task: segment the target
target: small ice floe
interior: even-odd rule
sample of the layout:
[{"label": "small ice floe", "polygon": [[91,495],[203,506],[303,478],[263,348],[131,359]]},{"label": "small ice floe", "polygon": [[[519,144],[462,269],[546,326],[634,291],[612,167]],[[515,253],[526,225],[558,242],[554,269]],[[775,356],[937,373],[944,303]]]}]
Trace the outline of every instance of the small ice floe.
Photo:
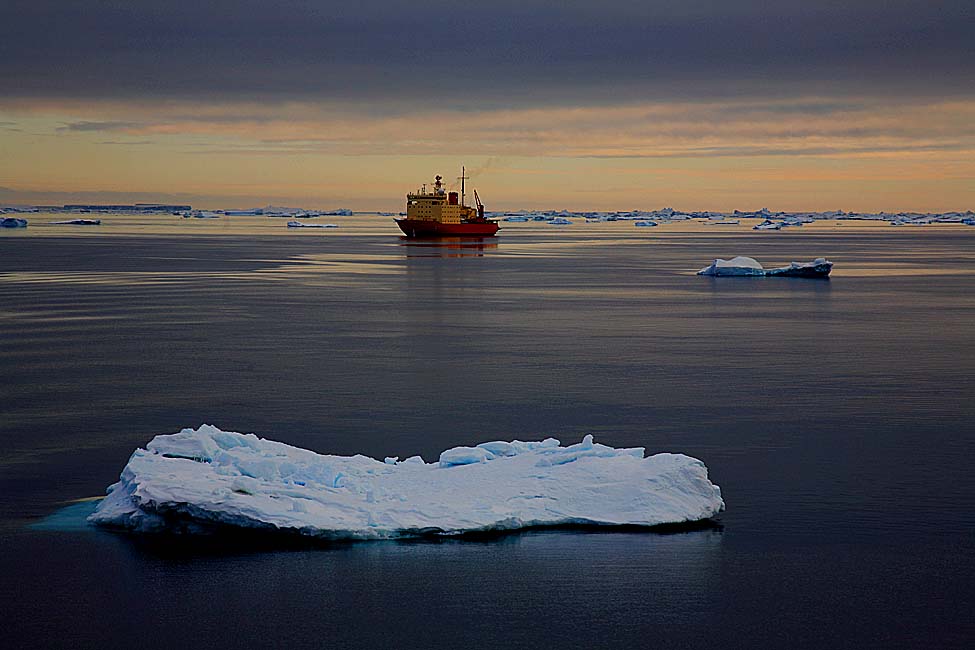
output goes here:
[{"label": "small ice floe", "polygon": [[547,222],[551,225],[572,225],[572,221],[563,217],[555,217]]},{"label": "small ice floe", "polygon": [[766,276],[802,277],[817,278],[823,278],[828,277],[832,269],[833,263],[824,258],[816,258],[812,262],[802,263],[793,261],[788,266],[771,269],[766,271]]},{"label": "small ice floe", "polygon": [[26,219],[11,217],[5,217],[0,220],[0,227],[7,228],[26,228],[28,225],[28,220]]},{"label": "small ice floe", "polygon": [[432,464],[415,455],[401,461],[392,455],[381,461],[361,455],[347,457],[321,454],[247,434],[233,433],[207,425],[170,435],[160,435],[132,454],[119,478],[88,520],[95,524],[143,532],[205,533],[218,529],[257,530],[326,539],[382,539],[571,524],[652,526],[709,520],[725,508],[719,487],[710,482],[704,462],[681,454],[663,453],[645,457],[644,448],[615,448],[594,442],[589,434],[581,442],[564,447],[554,437],[535,442],[497,441],[448,449]]},{"label": "small ice floe", "polygon": [[730,259],[732,260],[717,259],[709,266],[699,271],[697,275],[724,276],[765,276],[765,271],[761,264],[752,258],[740,256]]},{"label": "small ice floe", "polygon": [[501,219],[506,222],[526,222],[530,220],[529,217],[518,215],[513,216],[508,216]]},{"label": "small ice floe", "polygon": [[761,223],[754,226],[752,230],[780,230],[783,224],[774,222],[768,219],[767,219]]},{"label": "small ice floe", "polygon": [[292,228],[336,228],[339,226],[335,224],[310,224],[304,223],[296,220],[292,220],[287,223],[287,227]]},{"label": "small ice floe", "polygon": [[650,220],[641,220],[634,222],[634,226],[639,227],[652,227],[659,226],[657,222]]},{"label": "small ice floe", "polygon": [[203,210],[191,210],[182,214],[182,218],[210,219],[215,219],[220,218],[220,215],[215,212]]},{"label": "small ice floe", "polygon": [[807,263],[793,262],[788,266],[767,270],[756,260],[749,257],[739,256],[729,260],[715,259],[713,263],[699,271],[697,275],[716,276],[754,276],[769,277],[773,276],[823,278],[828,277],[834,264],[824,258],[819,258]]},{"label": "small ice floe", "polygon": [[51,222],[51,224],[56,225],[101,225],[101,219],[86,219],[80,218],[78,219],[68,220]]},{"label": "small ice floe", "polygon": [[811,220],[804,218],[793,216],[787,216],[779,223],[780,227],[801,227],[805,223],[811,223]]}]

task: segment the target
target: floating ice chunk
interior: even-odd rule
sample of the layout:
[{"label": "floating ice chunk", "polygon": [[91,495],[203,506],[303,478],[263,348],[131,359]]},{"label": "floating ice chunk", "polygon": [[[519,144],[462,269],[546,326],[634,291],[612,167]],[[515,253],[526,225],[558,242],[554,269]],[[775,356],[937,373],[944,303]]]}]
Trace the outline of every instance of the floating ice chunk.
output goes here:
[{"label": "floating ice chunk", "polygon": [[770,276],[803,277],[827,277],[831,271],[833,263],[824,258],[817,258],[811,262],[803,263],[792,261],[789,266],[766,270],[765,275]]},{"label": "floating ice chunk", "polygon": [[732,260],[715,259],[711,265],[700,270],[697,275],[724,276],[764,276],[765,272],[761,264],[754,259],[749,257],[738,256],[731,259]]},{"label": "floating ice chunk", "polygon": [[547,222],[551,225],[572,225],[573,222],[571,220],[561,217],[555,217]]},{"label": "floating ice chunk", "polygon": [[592,434],[585,436],[582,442],[563,448],[552,448],[541,450],[543,455],[535,465],[539,467],[544,467],[569,463],[585,457],[598,457],[603,458],[627,455],[642,459],[644,455],[644,448],[617,449],[600,444],[594,443]]},{"label": "floating ice chunk", "polygon": [[217,442],[215,436],[224,433],[215,427],[204,424],[197,430],[186,428],[176,434],[157,436],[146,445],[146,449],[151,452],[169,458],[181,458],[208,463],[212,461],[215,455],[222,447]]},{"label": "floating ice chunk", "polygon": [[720,276],[774,276],[797,277],[827,277],[832,269],[833,263],[823,258],[819,258],[807,263],[793,262],[788,266],[767,270],[763,268],[761,264],[752,258],[739,256],[730,260],[716,259],[711,265],[700,270],[697,275]]},{"label": "floating ice chunk", "polygon": [[548,438],[539,442],[524,442],[516,440],[511,442],[499,441],[488,442],[477,445],[478,448],[484,449],[496,456],[512,456],[538,449],[553,448],[559,447],[561,443],[556,438]]},{"label": "floating ice chunk", "polygon": [[343,538],[371,539],[564,524],[628,524],[648,526],[696,521],[712,517],[724,508],[719,488],[709,481],[703,462],[680,454],[660,454],[645,458],[642,448],[619,449],[596,443],[591,436],[565,448],[552,438],[537,442],[498,441],[444,451],[438,463],[425,464],[417,455],[399,463],[392,457],[383,462],[359,455],[351,457],[330,456],[205,425],[154,438],[145,449],[137,449],[90,519],[92,523],[141,531],[207,532],[217,527],[236,527],[284,532],[328,539]]},{"label": "floating ice chunk", "polygon": [[287,222],[287,227],[292,228],[336,228],[339,227],[335,224],[310,224],[304,223],[296,220],[292,220]]},{"label": "floating ice chunk", "polygon": [[454,466],[485,462],[496,457],[492,452],[480,447],[465,447],[461,446],[447,450],[441,453],[439,461],[440,467],[444,468]]},{"label": "floating ice chunk", "polygon": [[641,220],[639,221],[635,221],[634,224],[637,227],[653,227],[658,225],[658,223],[654,221],[650,220]]},{"label": "floating ice chunk", "polygon": [[517,455],[518,452],[513,442],[499,441],[495,441],[491,442],[481,443],[477,445],[477,447],[485,450],[494,456],[512,456]]},{"label": "floating ice chunk", "polygon": [[0,227],[7,228],[26,228],[28,224],[28,220],[26,219],[11,217],[6,217],[1,219],[0,220]]},{"label": "floating ice chunk", "polygon": [[101,225],[101,219],[88,219],[80,218],[78,219],[68,220],[51,222],[51,224],[56,225]]}]

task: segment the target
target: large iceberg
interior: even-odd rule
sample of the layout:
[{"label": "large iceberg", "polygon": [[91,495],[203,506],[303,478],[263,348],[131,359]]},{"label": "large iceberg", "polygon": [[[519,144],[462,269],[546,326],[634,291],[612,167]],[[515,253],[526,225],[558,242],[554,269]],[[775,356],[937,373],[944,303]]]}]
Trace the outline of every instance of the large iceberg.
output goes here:
[{"label": "large iceberg", "polygon": [[725,508],[719,488],[710,482],[704,462],[681,454],[663,453],[644,458],[644,448],[616,448],[596,443],[589,434],[582,442],[564,447],[553,437],[537,442],[499,441],[445,450],[436,463],[426,463],[418,456],[380,461],[360,455],[349,457],[326,455],[246,434],[223,431],[209,424],[170,435],[159,435],[132,455],[119,478],[88,520],[92,523],[142,532],[204,532],[226,527],[295,534],[324,539],[378,539],[571,524],[652,526],[706,520]]}]

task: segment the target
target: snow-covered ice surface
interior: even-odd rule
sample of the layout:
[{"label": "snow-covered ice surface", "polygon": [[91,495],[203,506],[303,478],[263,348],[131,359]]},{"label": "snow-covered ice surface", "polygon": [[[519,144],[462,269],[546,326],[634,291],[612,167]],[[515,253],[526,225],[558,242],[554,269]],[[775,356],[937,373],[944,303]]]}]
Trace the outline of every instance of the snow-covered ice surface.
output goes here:
[{"label": "snow-covered ice surface", "polygon": [[246,434],[222,431],[214,426],[204,425],[172,435],[159,435],[131,456],[120,477],[88,520],[92,523],[144,532],[205,532],[222,527],[275,531],[326,539],[377,539],[574,524],[651,526],[708,520],[725,507],[718,487],[710,482],[703,462],[682,454],[663,453],[644,458],[644,448],[614,448],[594,442],[589,434],[582,442],[564,447],[553,437],[539,442],[499,441],[445,450],[436,463],[426,463],[418,456],[380,461],[360,455],[349,457],[324,455]]},{"label": "snow-covered ice surface", "polygon": [[713,263],[699,271],[697,275],[728,276],[764,276],[766,273],[762,265],[754,259],[749,257],[740,256],[730,259],[732,260],[715,259]]}]

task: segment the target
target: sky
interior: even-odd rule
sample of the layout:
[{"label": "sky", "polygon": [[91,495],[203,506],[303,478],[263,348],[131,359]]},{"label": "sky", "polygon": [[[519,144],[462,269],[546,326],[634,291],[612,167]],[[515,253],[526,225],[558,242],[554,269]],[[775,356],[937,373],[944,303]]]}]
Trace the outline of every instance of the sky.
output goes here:
[{"label": "sky", "polygon": [[587,1],[494,0],[480,3],[414,0],[311,1],[3,0],[0,14],[0,203],[140,202],[173,201],[206,208],[244,208],[272,204],[314,208],[401,209],[405,193],[441,174],[453,184],[464,164],[489,208],[753,210],[945,211],[975,209],[975,9],[972,0],[776,0]]}]

